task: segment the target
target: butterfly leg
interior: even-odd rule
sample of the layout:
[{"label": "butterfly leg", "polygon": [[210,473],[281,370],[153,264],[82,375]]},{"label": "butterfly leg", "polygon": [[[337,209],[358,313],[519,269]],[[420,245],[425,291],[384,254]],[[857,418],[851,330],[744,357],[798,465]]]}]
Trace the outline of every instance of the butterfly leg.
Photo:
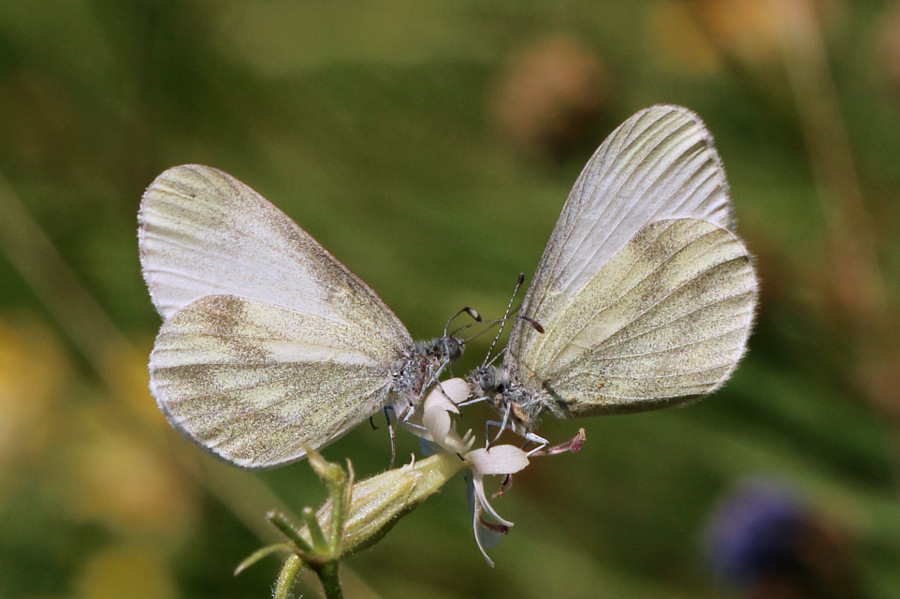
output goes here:
[{"label": "butterfly leg", "polygon": [[439,378],[441,374],[448,365],[450,365],[450,373],[452,377],[452,366],[450,360],[444,360],[434,373],[430,375],[430,380],[440,386],[440,382]]},{"label": "butterfly leg", "polygon": [[525,441],[522,446],[523,450],[528,443],[536,443],[535,447],[526,453],[529,457],[536,453],[541,451],[549,445],[549,441],[533,432],[528,432],[524,434]]},{"label": "butterfly leg", "polygon": [[391,451],[391,457],[389,469],[393,469],[396,454],[395,449],[395,433],[391,417],[389,412],[394,412],[393,406],[385,405],[382,410],[386,419],[389,432]]},{"label": "butterfly leg", "polygon": [[485,395],[481,397],[477,397],[470,399],[464,401],[457,404],[456,403],[457,407],[463,407],[471,405],[485,401],[488,399]]},{"label": "butterfly leg", "polygon": [[[509,418],[511,406],[507,405],[501,421],[494,421],[490,420],[486,422],[485,426],[486,448],[488,449],[498,441],[502,433],[507,427],[509,423]],[[494,438],[491,440],[490,429],[491,426],[498,426],[498,431]]]}]

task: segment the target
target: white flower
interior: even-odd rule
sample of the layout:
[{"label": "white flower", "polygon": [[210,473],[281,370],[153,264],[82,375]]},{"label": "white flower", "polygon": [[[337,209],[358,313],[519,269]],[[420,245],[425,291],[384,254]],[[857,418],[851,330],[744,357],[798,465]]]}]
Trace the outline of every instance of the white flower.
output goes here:
[{"label": "white flower", "polygon": [[514,524],[499,516],[490,504],[484,490],[484,475],[507,475],[522,471],[529,463],[527,452],[513,445],[501,445],[471,450],[475,440],[471,430],[461,437],[454,427],[454,416],[459,414],[458,405],[469,397],[469,385],[464,379],[454,378],[440,383],[428,395],[423,403],[421,427],[412,426],[408,428],[443,451],[462,457],[471,473],[473,501],[472,509],[473,529],[478,546],[488,563],[493,565],[485,550],[482,532],[485,527],[494,531],[482,519],[482,512],[487,512],[504,531]]}]

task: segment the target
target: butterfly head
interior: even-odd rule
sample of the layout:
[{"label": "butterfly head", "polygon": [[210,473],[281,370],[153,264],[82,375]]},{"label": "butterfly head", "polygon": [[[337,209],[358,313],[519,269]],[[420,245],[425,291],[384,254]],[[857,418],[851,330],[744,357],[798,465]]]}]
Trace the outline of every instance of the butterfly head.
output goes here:
[{"label": "butterfly head", "polygon": [[464,342],[461,340],[451,335],[446,335],[428,343],[426,347],[428,354],[440,362],[454,361],[462,355],[464,348]]},{"label": "butterfly head", "polygon": [[441,374],[446,367],[462,355],[464,347],[464,342],[450,334],[425,342],[417,342],[408,346],[401,356],[399,364],[394,372],[393,391],[404,400],[400,405],[394,407],[404,414],[410,406],[417,406],[426,390],[440,379]]},{"label": "butterfly head", "polygon": [[502,418],[505,426],[517,434],[524,437],[536,427],[543,409],[539,397],[524,387],[506,365],[498,367],[494,366],[483,366],[472,371],[468,378],[472,391],[476,396],[485,397],[495,410]]}]

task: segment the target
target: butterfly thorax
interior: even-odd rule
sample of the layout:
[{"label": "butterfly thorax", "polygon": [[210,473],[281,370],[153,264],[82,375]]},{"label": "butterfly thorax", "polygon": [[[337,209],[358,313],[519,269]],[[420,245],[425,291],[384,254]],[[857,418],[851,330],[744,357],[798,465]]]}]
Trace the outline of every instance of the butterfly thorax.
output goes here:
[{"label": "butterfly thorax", "polygon": [[490,366],[478,368],[469,375],[469,381],[475,393],[485,397],[500,416],[507,418],[510,426],[516,433],[523,436],[532,431],[537,425],[544,408],[544,402],[540,392],[536,393],[526,388],[510,370],[506,365],[500,367]]},{"label": "butterfly thorax", "polygon": [[463,346],[461,341],[451,336],[446,336],[427,341],[411,343],[403,352],[395,370],[392,389],[399,399],[399,404],[395,407],[403,414],[409,407],[417,405],[425,392],[437,379],[443,368],[462,354]]}]

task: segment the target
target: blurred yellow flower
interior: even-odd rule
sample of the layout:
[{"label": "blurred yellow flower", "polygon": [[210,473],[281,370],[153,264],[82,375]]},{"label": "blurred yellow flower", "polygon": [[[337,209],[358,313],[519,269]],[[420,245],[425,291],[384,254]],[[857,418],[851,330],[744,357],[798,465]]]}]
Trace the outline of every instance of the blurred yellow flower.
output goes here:
[{"label": "blurred yellow flower", "polygon": [[117,431],[114,423],[98,408],[86,408],[71,417],[78,436],[65,452],[62,470],[59,474],[60,490],[66,498],[61,502],[79,519],[100,521],[119,533],[127,535],[150,535],[176,543],[190,533],[189,529],[197,508],[195,501],[195,488],[165,456],[125,432]]},{"label": "blurred yellow flower", "polygon": [[124,404],[144,422],[168,432],[169,424],[161,413],[149,391],[149,377],[147,357],[153,345],[148,344],[140,346],[139,351],[113,352],[105,356],[104,364],[112,391],[116,396],[117,403]]},{"label": "blurred yellow flower", "polygon": [[165,559],[149,548],[135,545],[114,545],[99,553],[92,556],[74,582],[77,599],[121,599],[129,597],[139,597],[143,599],[169,599],[177,596],[175,585]]},{"label": "blurred yellow flower", "polygon": [[0,504],[6,494],[12,492],[16,471],[32,468],[49,442],[56,437],[61,413],[60,399],[65,389],[70,387],[70,367],[58,340],[44,327],[35,321],[20,318],[15,324],[6,319],[0,319],[0,491]]}]

